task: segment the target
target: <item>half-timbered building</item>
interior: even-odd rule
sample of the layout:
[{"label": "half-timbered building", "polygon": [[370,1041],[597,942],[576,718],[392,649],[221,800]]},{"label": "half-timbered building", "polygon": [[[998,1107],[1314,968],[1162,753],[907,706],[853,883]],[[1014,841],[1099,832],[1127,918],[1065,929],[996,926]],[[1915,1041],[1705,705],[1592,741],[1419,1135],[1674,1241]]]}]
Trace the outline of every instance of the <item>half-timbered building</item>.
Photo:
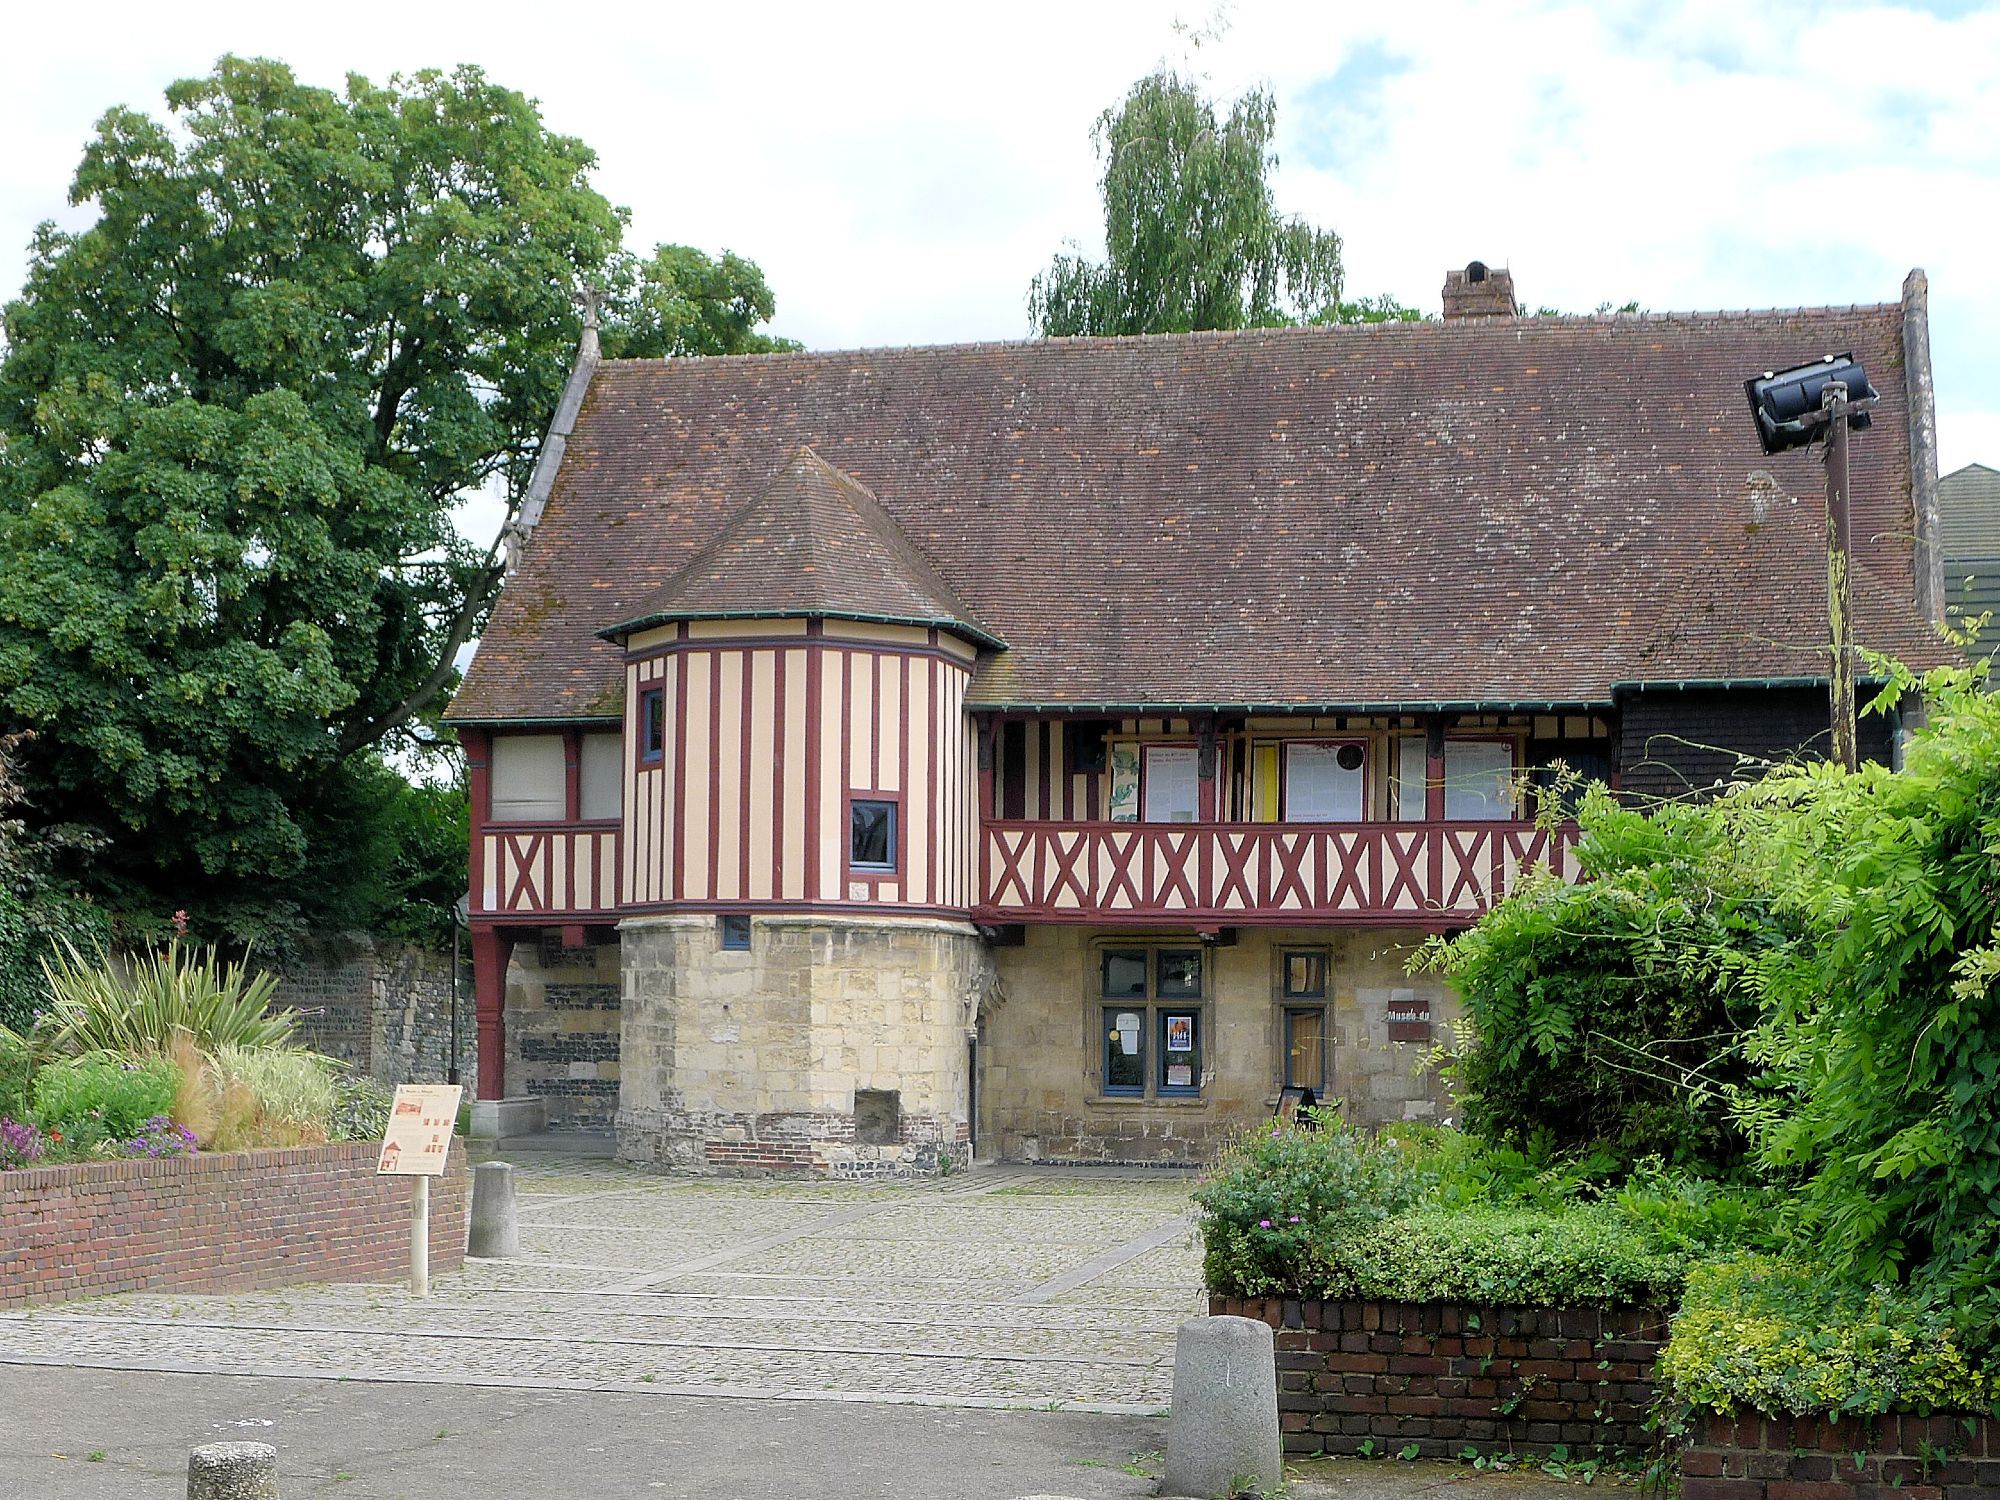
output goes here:
[{"label": "half-timbered building", "polygon": [[[1645,798],[1695,795],[1759,762],[1818,749],[1827,738],[1823,479],[1814,454],[1762,456],[1744,399],[1744,377],[1839,350],[1862,359],[1882,398],[1852,454],[1857,638],[1919,664],[1937,660],[1941,581],[1922,276],[1886,305],[1759,313],[1519,318],[1505,273],[1474,266],[1450,278],[1443,322],[665,361],[601,361],[589,336],[543,452],[512,571],[452,711],[472,772],[471,881],[482,1111],[529,1099],[551,1127],[614,1128],[627,1158],[715,1170],[800,1169],[861,1176],[936,1170],[974,1150],[1007,1158],[1192,1161],[1304,1088],[1366,1123],[1427,1116],[1443,1101],[1424,1060],[1458,1013],[1448,988],[1405,967],[1417,943],[1472,921],[1534,864],[1573,879],[1573,832],[1550,807],[1562,765]],[[1870,719],[1864,753],[1892,757],[1897,724]]]}]

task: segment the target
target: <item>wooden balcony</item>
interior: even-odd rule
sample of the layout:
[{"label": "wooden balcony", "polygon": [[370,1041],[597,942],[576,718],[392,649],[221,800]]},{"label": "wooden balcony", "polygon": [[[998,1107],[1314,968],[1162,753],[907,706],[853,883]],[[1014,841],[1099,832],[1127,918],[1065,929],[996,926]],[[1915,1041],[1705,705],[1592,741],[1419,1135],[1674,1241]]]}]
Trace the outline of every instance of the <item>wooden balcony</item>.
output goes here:
[{"label": "wooden balcony", "polygon": [[1573,824],[1549,831],[1527,822],[1295,824],[1162,824],[1007,820],[982,825],[980,920],[995,922],[1154,919],[1235,924],[1250,922],[1387,923],[1446,926],[1472,921],[1508,892],[1526,868],[1541,862],[1563,880],[1576,880]]},{"label": "wooden balcony", "polygon": [[616,919],[619,896],[619,825],[616,821],[581,823],[487,824],[474,846],[478,858],[473,881],[471,912],[476,917],[517,917],[530,920],[599,918]]}]

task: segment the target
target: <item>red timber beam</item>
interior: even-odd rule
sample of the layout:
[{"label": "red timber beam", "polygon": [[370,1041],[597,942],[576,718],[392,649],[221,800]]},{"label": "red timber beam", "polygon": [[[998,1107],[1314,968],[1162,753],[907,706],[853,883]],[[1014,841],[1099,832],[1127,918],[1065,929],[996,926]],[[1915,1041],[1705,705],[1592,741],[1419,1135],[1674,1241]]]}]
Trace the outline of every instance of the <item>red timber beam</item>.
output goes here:
[{"label": "red timber beam", "polygon": [[471,930],[478,1051],[477,1062],[476,1099],[495,1100],[505,1097],[506,1043],[504,1017],[506,973],[515,937],[489,925]]}]

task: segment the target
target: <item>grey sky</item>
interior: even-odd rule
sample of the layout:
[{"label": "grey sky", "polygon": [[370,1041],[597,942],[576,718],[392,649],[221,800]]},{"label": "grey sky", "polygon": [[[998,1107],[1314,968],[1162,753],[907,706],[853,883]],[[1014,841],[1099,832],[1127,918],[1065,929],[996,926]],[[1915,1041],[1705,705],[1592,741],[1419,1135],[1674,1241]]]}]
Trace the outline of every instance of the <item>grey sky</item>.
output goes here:
[{"label": "grey sky", "polygon": [[[2000,459],[2000,385],[1982,373],[1986,351],[2000,349],[2000,302],[1992,291],[2000,160],[2000,7],[1661,0],[1633,4],[1430,3],[1362,5],[1238,0],[1223,36],[1194,55],[1220,93],[1268,81],[1280,100],[1280,204],[1343,233],[1350,293],[1390,292],[1434,311],[1444,268],[1477,257],[1511,264],[1524,300],[1576,310],[1634,299],[1655,310],[1889,301],[1912,264],[1930,271],[1943,467]],[[1184,56],[1174,18],[1205,19],[1199,4],[1022,0],[1006,5],[438,4],[372,8],[240,4],[48,6],[9,16],[9,80],[0,102],[0,295],[18,287],[35,221],[80,222],[64,195],[91,122],[113,102],[162,111],[161,88],[229,51],[282,57],[313,82],[468,61],[541,100],[548,120],[600,152],[602,190],[633,210],[633,244],[672,240],[745,253],[764,265],[780,302],[776,328],[819,348],[1024,336],[1027,281],[1066,239],[1098,240],[1090,121],[1159,58]]]}]

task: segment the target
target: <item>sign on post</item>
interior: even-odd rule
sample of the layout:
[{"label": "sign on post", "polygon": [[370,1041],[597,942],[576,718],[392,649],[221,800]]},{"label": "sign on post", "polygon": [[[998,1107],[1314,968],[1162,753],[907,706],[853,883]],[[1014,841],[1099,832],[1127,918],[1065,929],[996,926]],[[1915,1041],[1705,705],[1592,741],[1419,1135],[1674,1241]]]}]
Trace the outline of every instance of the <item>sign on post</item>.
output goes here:
[{"label": "sign on post", "polygon": [[411,1287],[413,1295],[425,1298],[429,1293],[428,1254],[429,1180],[444,1173],[463,1088],[454,1084],[400,1085],[396,1090],[378,1164],[378,1175],[397,1175],[413,1177],[411,1244]]}]

